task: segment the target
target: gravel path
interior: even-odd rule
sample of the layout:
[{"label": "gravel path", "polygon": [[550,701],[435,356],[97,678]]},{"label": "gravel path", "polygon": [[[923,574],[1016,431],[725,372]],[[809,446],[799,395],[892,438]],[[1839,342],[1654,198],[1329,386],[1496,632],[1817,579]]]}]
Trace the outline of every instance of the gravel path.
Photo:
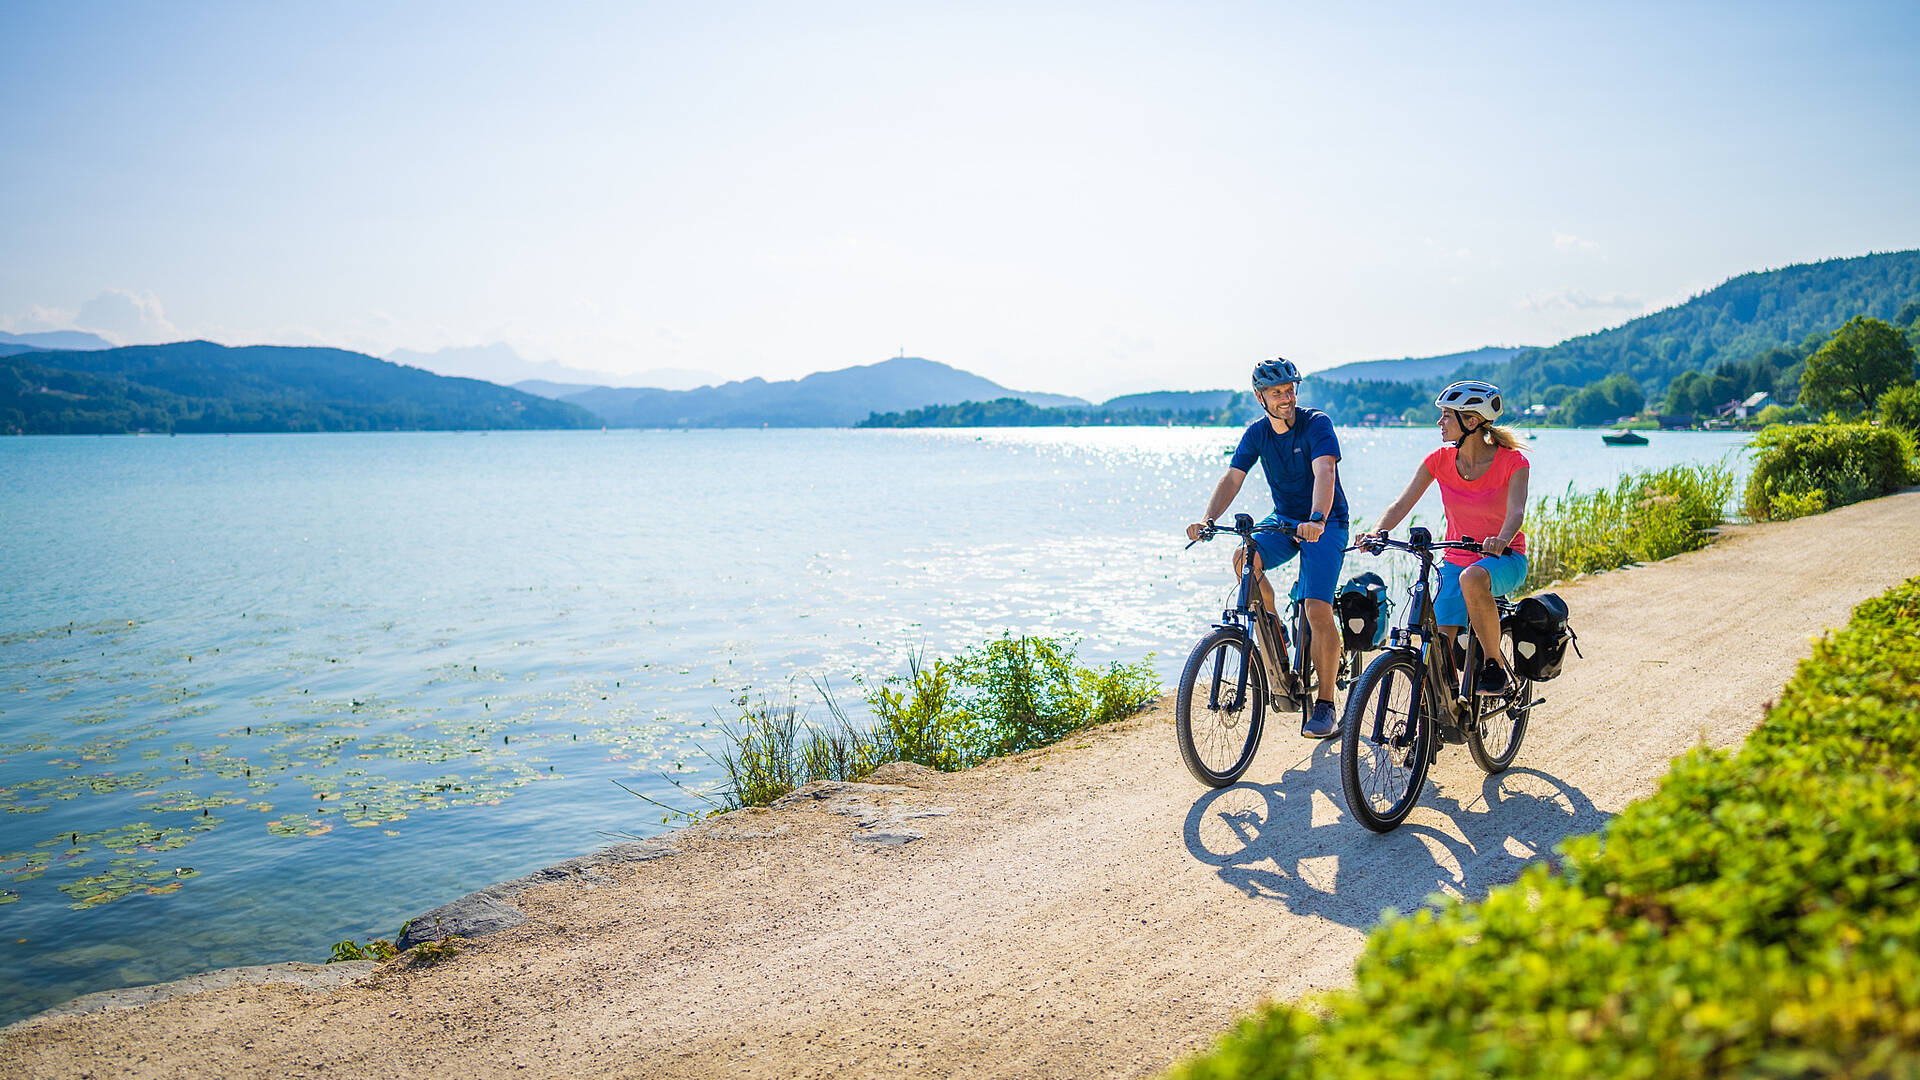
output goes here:
[{"label": "gravel path", "polygon": [[731,815],[673,836],[670,857],[604,865],[511,898],[528,921],[479,940],[439,967],[380,970],[340,989],[244,981],[126,1008],[31,1021],[0,1032],[0,1075],[39,1077],[839,1076],[1144,1076],[1197,1049],[1258,1002],[1346,984],[1365,935],[1386,907],[1413,908],[1434,892],[1477,897],[1570,833],[1590,831],[1651,787],[1675,755],[1698,743],[1733,746],[1749,731],[1821,630],[1844,623],[1852,606],[1920,572],[1920,490],[1798,521],[1730,529],[1711,549],[1564,587],[1586,655],[1551,685],[1514,769],[1487,779],[1458,746],[1443,751],[1420,807],[1399,831],[1378,837],[1349,819],[1340,800],[1335,747],[1271,728],[1245,783],[1215,793],[1199,787],[1180,767],[1166,704],[1132,720],[957,776],[893,767],[875,784],[817,786],[772,810]]}]

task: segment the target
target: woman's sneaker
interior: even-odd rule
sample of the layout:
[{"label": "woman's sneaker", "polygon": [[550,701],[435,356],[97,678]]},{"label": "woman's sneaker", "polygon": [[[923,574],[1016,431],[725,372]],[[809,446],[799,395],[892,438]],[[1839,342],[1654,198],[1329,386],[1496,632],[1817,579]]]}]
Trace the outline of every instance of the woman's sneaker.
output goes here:
[{"label": "woman's sneaker", "polygon": [[1340,725],[1332,702],[1321,700],[1315,703],[1310,717],[1302,728],[1301,734],[1306,737],[1318,739],[1329,738],[1340,734]]},{"label": "woman's sneaker", "polygon": [[1488,660],[1483,666],[1476,681],[1476,690],[1479,695],[1488,696],[1498,696],[1507,692],[1509,680],[1507,674],[1502,666],[1497,661]]}]

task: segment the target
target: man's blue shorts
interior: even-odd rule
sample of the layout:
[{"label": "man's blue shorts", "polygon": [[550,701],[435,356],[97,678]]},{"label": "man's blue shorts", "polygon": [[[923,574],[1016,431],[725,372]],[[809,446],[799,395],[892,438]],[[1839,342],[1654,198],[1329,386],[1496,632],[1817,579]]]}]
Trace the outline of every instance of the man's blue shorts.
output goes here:
[{"label": "man's blue shorts", "polygon": [[[1437,626],[1466,626],[1470,622],[1459,579],[1466,566],[1444,560],[1440,563],[1438,588],[1434,605]],[[1496,596],[1511,594],[1525,581],[1529,562],[1524,554],[1509,551],[1497,557],[1481,556],[1474,565],[1480,565],[1490,573],[1491,592]]]},{"label": "man's blue shorts", "polygon": [[[1270,573],[1299,554],[1302,560],[1298,585],[1299,595],[1332,603],[1350,535],[1347,526],[1328,524],[1317,541],[1303,544],[1280,532],[1256,533],[1253,539],[1265,571]],[[1261,524],[1274,524],[1279,520],[1271,515]]]}]

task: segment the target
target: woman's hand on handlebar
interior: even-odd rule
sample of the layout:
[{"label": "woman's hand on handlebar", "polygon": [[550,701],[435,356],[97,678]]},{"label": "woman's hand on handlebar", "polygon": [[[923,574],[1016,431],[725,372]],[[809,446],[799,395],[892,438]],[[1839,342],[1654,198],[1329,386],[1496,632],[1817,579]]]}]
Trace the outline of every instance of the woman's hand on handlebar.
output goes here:
[{"label": "woman's hand on handlebar", "polygon": [[1378,555],[1381,550],[1381,542],[1387,538],[1389,530],[1378,530],[1359,534],[1354,541],[1355,546],[1367,551],[1371,554]]},{"label": "woman's hand on handlebar", "polygon": [[1203,539],[1209,538],[1214,528],[1213,523],[1191,523],[1186,530],[1186,534],[1191,542],[1197,542]]}]

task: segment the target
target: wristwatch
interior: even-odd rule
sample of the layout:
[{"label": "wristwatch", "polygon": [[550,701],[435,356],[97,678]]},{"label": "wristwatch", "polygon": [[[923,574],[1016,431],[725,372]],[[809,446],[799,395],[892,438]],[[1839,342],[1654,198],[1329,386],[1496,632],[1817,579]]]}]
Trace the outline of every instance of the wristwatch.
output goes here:
[{"label": "wristwatch", "polygon": [[1326,519],[1324,512],[1315,510],[1309,517],[1308,521],[1314,523],[1324,523]]}]

